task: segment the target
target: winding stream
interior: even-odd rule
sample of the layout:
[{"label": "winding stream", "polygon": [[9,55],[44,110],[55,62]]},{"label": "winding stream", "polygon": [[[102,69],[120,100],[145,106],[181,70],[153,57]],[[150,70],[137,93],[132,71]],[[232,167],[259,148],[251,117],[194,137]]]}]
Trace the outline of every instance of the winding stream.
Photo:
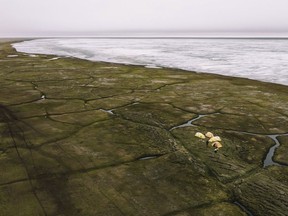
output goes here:
[{"label": "winding stream", "polygon": [[[271,146],[264,160],[263,161],[263,168],[274,165],[279,166],[287,166],[274,161],[273,158],[275,154],[275,150],[281,145],[277,138],[279,136],[288,136],[288,133],[284,134],[260,134],[248,132],[231,130],[232,131],[233,131],[245,134],[254,135],[259,135],[266,136],[273,140],[275,144],[276,145]],[[218,113],[205,114],[201,114],[185,123],[177,126],[172,127],[169,131],[171,131],[178,128],[195,126],[197,126],[192,123],[202,118],[203,117],[211,115],[220,114],[220,113],[216,112]]]},{"label": "winding stream", "polygon": [[[266,136],[270,137],[275,143],[276,144],[271,147],[270,148],[263,163],[263,166],[264,168],[268,166],[275,165],[279,166],[283,166],[283,165],[278,163],[274,161],[273,162],[273,157],[275,153],[275,151],[280,145],[280,143],[277,138],[280,135],[278,134],[276,135],[268,135]],[[284,135],[288,135],[288,134],[284,134]]]},{"label": "winding stream", "polygon": [[192,124],[193,122],[205,116],[208,116],[206,115],[199,115],[199,116],[193,119],[188,121],[188,122],[185,123],[171,128],[169,131],[171,131],[175,129],[185,127],[194,126],[196,126]]}]

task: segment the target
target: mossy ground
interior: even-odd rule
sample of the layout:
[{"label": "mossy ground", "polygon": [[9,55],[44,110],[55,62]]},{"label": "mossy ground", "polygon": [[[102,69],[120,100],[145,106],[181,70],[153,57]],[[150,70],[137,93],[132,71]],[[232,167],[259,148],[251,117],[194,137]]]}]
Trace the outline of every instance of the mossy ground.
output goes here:
[{"label": "mossy ground", "polygon": [[[274,159],[283,164],[287,164],[287,157],[288,107],[288,87],[279,85],[248,80],[201,73],[188,72],[175,69],[149,69],[144,67],[85,61],[80,59],[42,55],[31,56],[17,52],[7,43],[0,43],[0,160],[1,164],[0,187],[0,215],[177,215],[246,215],[244,211],[233,202],[237,201],[248,208],[254,215],[287,215],[288,207],[287,166],[273,166],[263,169],[263,160],[269,149],[275,142],[266,135],[271,134],[283,134],[279,138],[281,145],[277,150]],[[194,136],[197,131],[205,132],[209,130],[223,139],[223,148],[216,154],[205,143]],[[177,127],[194,118],[193,125],[186,127]]]}]

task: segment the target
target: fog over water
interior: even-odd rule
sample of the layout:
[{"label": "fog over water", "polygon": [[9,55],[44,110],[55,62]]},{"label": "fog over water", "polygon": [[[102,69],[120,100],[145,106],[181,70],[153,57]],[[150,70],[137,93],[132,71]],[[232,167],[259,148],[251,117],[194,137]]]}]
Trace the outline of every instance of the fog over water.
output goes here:
[{"label": "fog over water", "polygon": [[263,81],[281,84],[288,85],[288,40],[280,39],[206,39],[169,39],[165,38],[157,39],[146,38],[138,39],[119,39],[82,38],[58,39],[39,39],[17,43],[13,45],[18,51],[27,53],[40,54],[50,54],[64,56],[71,56],[89,60],[140,65],[165,67],[178,68],[191,71],[204,72],[219,74],[238,77],[243,77]]}]

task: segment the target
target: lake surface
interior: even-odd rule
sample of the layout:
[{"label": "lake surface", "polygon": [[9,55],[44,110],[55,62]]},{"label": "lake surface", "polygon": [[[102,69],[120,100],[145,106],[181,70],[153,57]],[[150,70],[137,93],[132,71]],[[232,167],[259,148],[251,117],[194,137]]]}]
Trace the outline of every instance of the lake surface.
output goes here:
[{"label": "lake surface", "polygon": [[34,54],[50,54],[64,56],[71,56],[88,60],[140,65],[145,65],[149,67],[156,67],[154,66],[177,68],[192,71],[213,73],[237,77],[243,77],[263,81],[281,84],[288,85],[288,39],[214,39],[160,38],[155,39],[147,38],[72,38],[67,39],[63,38],[54,38],[52,39],[39,39],[17,43],[13,44],[17,51]]}]

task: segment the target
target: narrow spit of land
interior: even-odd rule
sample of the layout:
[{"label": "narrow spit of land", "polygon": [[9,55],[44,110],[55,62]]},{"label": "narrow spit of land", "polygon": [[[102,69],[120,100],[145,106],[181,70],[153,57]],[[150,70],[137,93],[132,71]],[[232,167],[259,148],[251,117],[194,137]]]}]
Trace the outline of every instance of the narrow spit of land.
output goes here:
[{"label": "narrow spit of land", "polygon": [[[0,176],[0,215],[160,215],[276,215],[287,215],[288,209],[288,135],[288,87],[244,79],[170,69],[150,68],[87,61],[78,59],[43,55],[30,55],[16,52],[8,42],[1,42],[0,47]],[[223,138],[223,148],[216,154],[194,135],[198,131],[210,131]],[[270,166],[262,167],[270,148],[276,144],[271,135],[277,136],[277,148]]]}]

